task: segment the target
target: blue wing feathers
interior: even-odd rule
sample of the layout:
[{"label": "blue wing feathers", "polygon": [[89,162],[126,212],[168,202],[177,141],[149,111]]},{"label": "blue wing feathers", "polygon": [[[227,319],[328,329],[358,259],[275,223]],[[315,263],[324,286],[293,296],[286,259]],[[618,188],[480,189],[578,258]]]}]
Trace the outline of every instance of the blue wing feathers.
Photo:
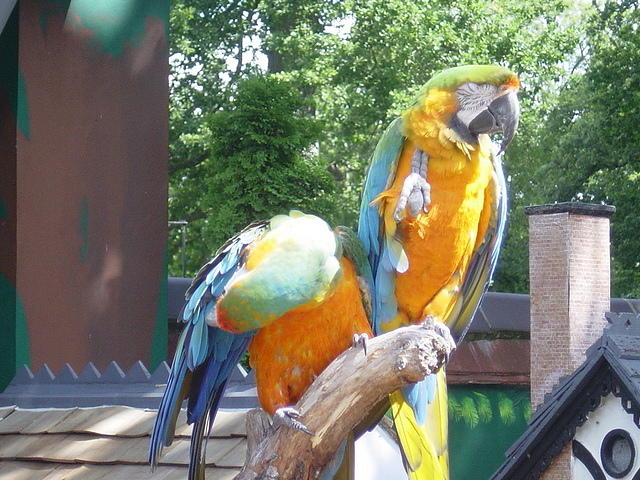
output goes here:
[{"label": "blue wing feathers", "polygon": [[202,478],[203,459],[202,442],[206,429],[213,421],[228,377],[247,347],[254,332],[234,334],[207,325],[205,317],[214,307],[225,286],[236,270],[242,267],[245,249],[266,231],[268,222],[259,222],[251,225],[223,245],[212,260],[199,271],[186,294],[186,303],[179,317],[186,324],[178,343],[165,393],[161,401],[151,437],[149,452],[149,461],[154,468],[157,464],[163,447],[171,444],[177,416],[184,399],[188,397],[187,412],[187,422],[195,424],[192,435],[191,458],[199,460],[190,466],[189,479]]},{"label": "blue wing feathers", "polygon": [[208,274],[207,274],[205,282],[206,285],[211,285],[214,281],[216,277],[220,274],[220,268],[221,266],[219,262],[218,264],[214,266]]},{"label": "blue wing feathers", "polygon": [[[175,418],[182,402],[182,386],[188,373],[184,356],[179,357],[177,355],[173,363],[165,392],[160,405],[150,440],[149,461],[152,465],[152,468],[156,466],[163,446],[168,445],[172,442],[175,425]],[[189,333],[185,331],[183,336]]]},{"label": "blue wing feathers", "polygon": [[397,166],[397,161],[401,152],[404,141],[402,130],[402,118],[397,118],[392,122],[383,135],[377,145],[371,160],[370,166],[365,184],[359,217],[358,234],[369,257],[371,266],[374,272],[377,270],[379,258],[381,254],[381,245],[382,237],[380,229],[380,219],[377,206],[370,205],[373,200],[388,187],[388,181],[394,177]]},{"label": "blue wing feathers", "polygon": [[[205,415],[195,421],[191,436],[190,451],[190,457],[188,477],[191,480],[204,480],[205,476],[206,458],[205,452],[202,447],[202,443],[205,433],[210,431],[212,425],[214,420],[215,414]],[[215,390],[208,400],[205,411],[213,412],[216,410],[223,393],[226,380]]]},{"label": "blue wing feathers", "polygon": [[397,118],[392,122],[383,135],[377,145],[373,155],[365,184],[360,211],[358,227],[358,235],[368,256],[375,279],[375,290],[374,301],[376,305],[374,323],[376,334],[380,333],[380,326],[382,322],[390,320],[398,312],[395,300],[395,282],[392,264],[402,265],[400,257],[394,259],[393,254],[385,243],[380,216],[377,205],[371,205],[372,201],[386,189],[395,176],[399,157],[405,140],[402,130],[402,118]]},{"label": "blue wing feathers", "polygon": [[221,296],[227,283],[232,276],[232,273],[236,270],[230,270],[224,274],[220,274],[219,278],[213,280],[210,289],[211,294],[215,297]]},{"label": "blue wing feathers", "polygon": [[202,363],[207,352],[208,337],[207,332],[209,328],[203,318],[198,317],[202,317],[202,313],[198,313],[197,317],[198,319],[193,322],[192,335],[189,344],[189,348],[187,356],[187,365],[190,370],[194,369]]},{"label": "blue wing feathers", "polygon": [[220,267],[220,273],[224,274],[228,272],[232,268],[236,266],[238,258],[238,253],[240,249],[239,246],[235,245],[230,250],[226,256],[222,261]]},{"label": "blue wing feathers", "polygon": [[206,412],[205,407],[209,398],[226,380],[244,352],[251,337],[251,334],[233,334],[219,330],[212,334],[212,349],[205,362],[194,371],[190,396],[189,397],[188,420],[190,424],[204,416]]},{"label": "blue wing feathers", "polygon": [[208,285],[204,282],[199,285],[187,303],[184,309],[183,314],[183,318],[185,321],[190,318],[191,318],[196,307],[200,302],[204,293],[206,290]]},{"label": "blue wing feathers", "polygon": [[395,294],[395,274],[390,265],[382,263],[377,272],[375,286],[376,292],[375,299],[377,316],[374,321],[375,331],[376,335],[384,333],[382,329],[382,322],[391,320],[397,314],[397,302]]}]

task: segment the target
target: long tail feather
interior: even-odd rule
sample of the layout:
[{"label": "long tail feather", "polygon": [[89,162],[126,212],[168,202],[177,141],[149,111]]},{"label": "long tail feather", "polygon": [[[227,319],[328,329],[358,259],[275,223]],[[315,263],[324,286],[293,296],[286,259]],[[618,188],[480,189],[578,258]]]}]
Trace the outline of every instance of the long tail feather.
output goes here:
[{"label": "long tail feather", "polygon": [[[183,353],[179,349],[173,362],[165,393],[162,399],[154,425],[151,436],[149,452],[149,462],[154,470],[155,469],[164,446],[168,446],[172,443],[174,434],[175,426],[178,414],[189,389],[191,373],[187,368],[186,359]],[[185,329],[180,341],[182,342],[185,336],[189,334]]]},{"label": "long tail feather", "polygon": [[190,458],[188,480],[205,480],[206,456],[206,440],[205,443],[205,448],[202,448],[202,443],[206,433],[207,441],[212,426],[215,419],[215,414],[225,386],[226,382],[223,382],[209,398],[207,405],[207,411],[209,414],[202,415],[199,419],[195,421],[191,437],[190,452]]},{"label": "long tail feather", "polygon": [[[394,392],[390,397],[394,422],[398,435],[410,480],[448,480],[448,437],[447,424],[448,407],[447,403],[446,380],[445,373],[441,370],[435,376],[435,382],[427,379],[430,384],[427,389],[418,389],[416,397],[409,402],[404,392],[400,391]],[[415,402],[428,405],[424,412],[419,412],[411,405]]]}]

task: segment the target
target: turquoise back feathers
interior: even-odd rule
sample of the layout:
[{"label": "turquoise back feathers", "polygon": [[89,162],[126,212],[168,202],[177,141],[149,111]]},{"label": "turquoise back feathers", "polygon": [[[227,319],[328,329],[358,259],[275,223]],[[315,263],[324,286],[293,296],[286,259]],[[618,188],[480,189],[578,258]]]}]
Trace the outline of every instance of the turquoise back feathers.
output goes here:
[{"label": "turquoise back feathers", "polygon": [[222,298],[217,307],[215,322],[229,331],[242,332],[264,327],[295,308],[317,305],[330,295],[341,276],[339,257],[339,247],[334,233],[324,221],[317,217],[293,211],[288,215],[279,215],[271,219],[268,232],[249,250],[245,266],[229,280]]}]

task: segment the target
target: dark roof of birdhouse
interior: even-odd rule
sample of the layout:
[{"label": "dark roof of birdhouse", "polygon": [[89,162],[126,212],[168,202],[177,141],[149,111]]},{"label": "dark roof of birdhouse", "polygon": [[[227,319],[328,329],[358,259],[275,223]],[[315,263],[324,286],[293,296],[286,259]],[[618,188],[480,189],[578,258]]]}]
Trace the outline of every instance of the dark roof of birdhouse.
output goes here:
[{"label": "dark roof of birdhouse", "polygon": [[602,337],[587,350],[585,362],[570,375],[562,378],[552,392],[545,396],[545,400],[536,410],[529,422],[529,427],[506,453],[507,459],[494,475],[491,480],[516,479],[521,480],[538,479],[567,442],[573,438],[577,428],[585,422],[590,412],[598,408],[603,398],[611,393],[622,399],[622,407],[629,413],[633,414],[633,420],[640,428],[640,316],[629,313],[611,313],[606,315],[610,324],[605,330]]}]

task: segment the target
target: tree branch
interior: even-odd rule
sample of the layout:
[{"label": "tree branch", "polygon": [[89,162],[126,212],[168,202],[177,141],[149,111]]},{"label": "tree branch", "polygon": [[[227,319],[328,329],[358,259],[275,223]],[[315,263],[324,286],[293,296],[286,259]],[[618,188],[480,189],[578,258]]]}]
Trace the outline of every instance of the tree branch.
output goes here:
[{"label": "tree branch", "polygon": [[261,411],[252,411],[248,418],[247,426],[249,446],[246,464],[235,480],[309,480],[317,478],[321,470],[333,457],[343,439],[357,426],[378,403],[395,390],[423,379],[443,366],[446,356],[450,351],[450,345],[430,327],[420,326],[404,327],[368,341],[366,357],[361,347],[351,348],[344,352],[327,367],[308,389],[295,407],[302,415],[301,421],[313,432],[313,436],[285,427],[274,429],[264,422],[265,413]]},{"label": "tree branch", "polygon": [[170,159],[168,170],[170,175],[176,172],[185,168],[193,167],[197,165],[206,160],[209,155],[209,152],[204,152],[195,157],[179,160]]}]

